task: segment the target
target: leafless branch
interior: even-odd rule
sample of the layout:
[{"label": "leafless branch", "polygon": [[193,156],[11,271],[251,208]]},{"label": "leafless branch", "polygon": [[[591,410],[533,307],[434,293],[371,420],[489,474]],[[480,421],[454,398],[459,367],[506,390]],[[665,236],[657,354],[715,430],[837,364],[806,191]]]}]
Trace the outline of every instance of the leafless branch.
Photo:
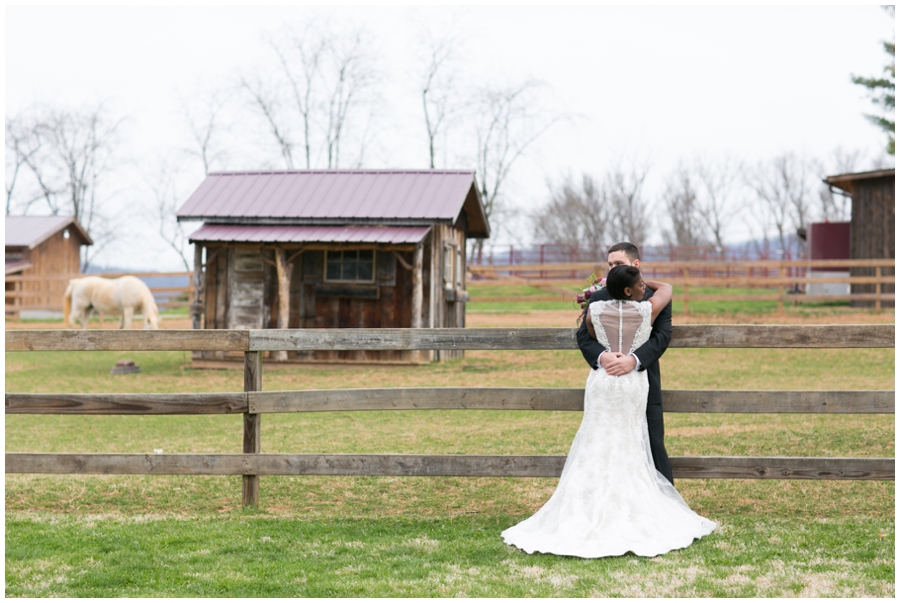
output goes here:
[{"label": "leafless branch", "polygon": [[293,154],[294,143],[290,138],[288,129],[280,114],[280,100],[276,90],[257,76],[252,79],[243,77],[240,81],[240,86],[250,97],[252,106],[263,116],[273,137],[277,144],[287,169],[294,169]]},{"label": "leafless branch", "polygon": [[651,206],[643,194],[643,186],[650,169],[649,162],[639,163],[635,161],[626,166],[622,159],[606,174],[602,192],[603,202],[610,207],[612,218],[610,224],[617,236],[616,240],[627,241],[639,246],[646,242],[650,233],[651,219],[650,214]]},{"label": "leafless branch", "polygon": [[706,225],[713,242],[720,251],[725,249],[724,231],[740,212],[741,208],[734,198],[740,183],[740,177],[743,169],[739,161],[725,155],[719,161],[696,159],[695,170],[697,175],[699,198],[698,209],[700,217]]},{"label": "leafless branch", "polygon": [[786,153],[767,163],[761,163],[748,174],[748,185],[754,190],[761,209],[758,220],[773,224],[778,232],[780,248],[783,254],[788,254],[791,230],[805,226],[810,218],[810,189],[806,162],[791,153]]},{"label": "leafless branch", "polygon": [[156,174],[150,178],[145,178],[153,196],[154,201],[150,212],[156,225],[160,238],[177,253],[187,271],[191,270],[186,251],[188,240],[183,228],[183,224],[176,219],[176,212],[185,197],[178,190],[177,182],[178,170],[169,163],[163,162],[159,166]]},{"label": "leafless branch", "polygon": [[703,232],[703,226],[697,191],[690,170],[682,164],[667,178],[662,200],[671,224],[670,228],[663,230],[663,237],[667,245],[675,246],[699,247],[708,244]]},{"label": "leafless branch", "polygon": [[222,113],[229,100],[228,94],[217,90],[204,99],[203,106],[198,109],[193,109],[186,100],[182,102],[182,110],[193,140],[196,146],[188,151],[192,155],[198,157],[203,164],[204,174],[208,174],[215,163],[223,158],[226,154],[225,150],[216,144],[216,140],[226,128],[222,122]]},{"label": "leafless branch", "polygon": [[566,176],[560,184],[548,183],[551,196],[549,202],[531,217],[535,238],[538,242],[566,245],[582,249],[592,249],[603,244],[606,239],[609,223],[608,208],[601,200],[601,193],[594,179],[589,174],[582,174],[580,188],[574,184],[571,176]]}]

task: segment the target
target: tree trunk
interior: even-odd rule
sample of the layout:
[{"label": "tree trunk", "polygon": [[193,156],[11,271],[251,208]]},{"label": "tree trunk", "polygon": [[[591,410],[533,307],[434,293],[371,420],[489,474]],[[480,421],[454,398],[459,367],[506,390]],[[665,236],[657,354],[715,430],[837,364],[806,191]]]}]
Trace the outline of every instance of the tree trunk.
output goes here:
[{"label": "tree trunk", "polygon": [[[290,304],[290,283],[293,264],[287,262],[287,251],[283,248],[275,249],[276,268],[278,284],[278,302],[277,321],[276,325],[278,329],[287,329],[289,324]],[[275,361],[287,361],[287,351],[275,351],[274,358]]]}]

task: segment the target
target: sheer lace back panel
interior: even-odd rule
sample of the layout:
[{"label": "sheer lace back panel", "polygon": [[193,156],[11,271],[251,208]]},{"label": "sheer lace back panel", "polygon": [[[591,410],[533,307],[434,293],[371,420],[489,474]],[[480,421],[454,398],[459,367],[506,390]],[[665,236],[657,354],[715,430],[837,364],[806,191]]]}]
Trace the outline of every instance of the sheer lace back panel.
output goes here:
[{"label": "sheer lace back panel", "polygon": [[590,307],[592,321],[596,332],[598,341],[609,351],[629,354],[646,342],[648,338],[652,327],[650,321],[652,310],[649,302],[641,302],[612,300],[593,302]]}]

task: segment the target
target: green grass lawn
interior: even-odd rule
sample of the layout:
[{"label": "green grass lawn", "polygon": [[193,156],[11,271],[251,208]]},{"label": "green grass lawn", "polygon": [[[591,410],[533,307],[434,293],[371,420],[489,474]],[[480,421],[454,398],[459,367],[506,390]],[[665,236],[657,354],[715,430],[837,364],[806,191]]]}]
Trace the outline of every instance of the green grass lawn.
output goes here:
[{"label": "green grass lawn", "polygon": [[[721,524],[713,534],[684,549],[651,560],[632,556],[592,560],[526,554],[504,545],[498,533],[535,512],[553,492],[555,478],[431,478],[315,476],[262,477],[260,510],[240,509],[240,477],[6,475],[6,596],[235,596],[741,596],[894,596],[894,483],[772,480],[678,480],[677,487],[693,509]],[[457,454],[565,454],[580,421],[581,413],[508,411],[379,411],[275,414],[262,416],[262,452],[392,452]],[[670,455],[758,455],[894,457],[894,416],[857,415],[669,414],[665,418]],[[894,350],[758,350],[672,349],[661,360],[665,389],[894,389]],[[7,415],[6,451],[131,452],[240,452],[242,428],[240,416],[113,416]],[[264,389],[473,385],[477,386],[582,387],[588,371],[578,351],[472,352],[459,361],[415,367],[300,367],[265,369]],[[242,372],[191,370],[182,352],[6,353],[6,390],[17,392],[168,392],[241,391]],[[143,372],[112,377],[108,370],[120,358],[134,358]],[[465,370],[476,363],[483,372]]]}]

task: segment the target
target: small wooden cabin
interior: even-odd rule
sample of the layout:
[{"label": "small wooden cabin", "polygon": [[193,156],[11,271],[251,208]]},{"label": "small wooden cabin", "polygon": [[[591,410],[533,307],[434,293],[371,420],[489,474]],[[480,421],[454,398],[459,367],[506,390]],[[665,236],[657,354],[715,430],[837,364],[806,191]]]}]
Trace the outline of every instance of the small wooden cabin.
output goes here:
[{"label": "small wooden cabin", "polygon": [[[177,213],[179,221],[202,220],[204,224],[189,237],[195,246],[195,282],[200,284],[192,312],[194,328],[221,329],[307,328],[443,328],[465,326],[466,278],[466,239],[489,237],[489,227],[473,171],[429,170],[298,170],[284,171],[211,173]],[[312,352],[275,352],[270,359],[285,362],[350,362],[413,363],[461,357],[463,351],[320,351]],[[231,357],[221,352],[194,352],[195,366],[216,366]]]},{"label": "small wooden cabin", "polygon": [[[895,259],[895,169],[880,170],[831,176],[824,179],[827,184],[842,191],[851,197],[850,252],[850,259]],[[872,284],[851,284],[851,293],[874,293],[876,286]],[[855,267],[850,270],[850,276],[875,276],[876,268]],[[875,303],[871,301],[853,301],[852,305],[862,307],[871,307]],[[883,293],[894,293],[894,284],[885,284],[881,286]],[[893,275],[895,271],[891,268],[882,268],[882,275]],[[883,307],[894,307],[894,302],[882,302]]]},{"label": "small wooden cabin", "polygon": [[6,292],[21,292],[6,299],[6,316],[17,318],[23,313],[56,310],[61,306],[68,278],[81,273],[81,246],[94,243],[74,216],[6,216],[5,227]]}]

